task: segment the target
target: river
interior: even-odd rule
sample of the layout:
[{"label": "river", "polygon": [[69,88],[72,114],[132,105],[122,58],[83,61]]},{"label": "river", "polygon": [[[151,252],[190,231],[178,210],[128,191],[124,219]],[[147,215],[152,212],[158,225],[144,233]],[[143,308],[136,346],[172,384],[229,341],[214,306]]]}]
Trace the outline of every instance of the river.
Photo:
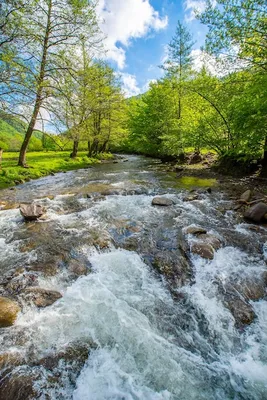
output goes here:
[{"label": "river", "polygon": [[[43,308],[21,301],[22,310],[13,326],[0,329],[0,354],[9,360],[3,366],[0,385],[6,385],[8,394],[5,400],[35,399],[114,400],[267,400],[267,308],[266,295],[247,302],[256,316],[249,325],[238,325],[225,300],[228,285],[238,284],[243,285],[261,278],[266,271],[266,251],[267,229],[263,227],[253,229],[233,211],[233,203],[215,180],[177,178],[175,173],[167,172],[159,161],[130,155],[127,162],[109,163],[82,170],[58,174],[20,185],[14,190],[1,190],[0,201],[15,205],[21,202],[35,201],[47,208],[46,218],[37,222],[25,223],[17,207],[0,211],[0,257],[3,288],[1,294],[6,295],[6,282],[21,279],[22,285],[30,278],[40,287],[60,292],[62,297],[50,306]],[[184,234],[187,226],[199,226],[216,236],[222,245],[216,252],[213,260],[208,260],[187,251],[195,237]],[[159,207],[150,205],[156,194],[174,201],[171,207]],[[87,275],[77,273],[69,266],[73,263],[82,266]],[[196,200],[186,201],[191,194],[197,193]]]}]

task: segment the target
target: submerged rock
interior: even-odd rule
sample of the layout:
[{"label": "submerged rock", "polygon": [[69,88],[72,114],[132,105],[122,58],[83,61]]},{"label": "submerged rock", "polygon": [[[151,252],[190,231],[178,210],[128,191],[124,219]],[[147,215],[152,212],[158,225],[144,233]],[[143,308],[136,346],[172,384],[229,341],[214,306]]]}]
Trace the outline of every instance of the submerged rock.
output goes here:
[{"label": "submerged rock", "polygon": [[172,200],[164,197],[154,197],[152,201],[152,205],[163,206],[170,206],[174,204]]},{"label": "submerged rock", "polygon": [[14,276],[14,278],[10,280],[8,284],[6,285],[6,289],[9,293],[13,294],[17,294],[22,290],[29,286],[32,286],[37,285],[37,275],[32,273],[27,273],[24,269],[23,273],[19,274],[18,276]]},{"label": "submerged rock", "polygon": [[78,276],[87,275],[88,271],[88,268],[80,261],[73,259],[71,259],[68,264],[68,269],[70,273],[76,276]]},{"label": "submerged rock", "polygon": [[21,293],[23,299],[27,301],[32,302],[38,307],[46,307],[51,305],[63,296],[59,292],[52,290],[45,289],[38,287],[31,287],[24,289]]},{"label": "submerged rock", "polygon": [[191,245],[191,252],[200,256],[203,258],[211,260],[214,258],[214,250],[212,246],[210,244],[201,242],[196,242]]},{"label": "submerged rock", "polygon": [[212,246],[214,250],[218,250],[221,246],[221,241],[215,236],[210,234],[204,233],[206,234],[202,233],[204,234],[200,234],[198,237],[201,241]]},{"label": "submerged rock", "polygon": [[33,203],[31,204],[21,204],[20,207],[20,212],[26,221],[32,221],[36,220],[42,216],[45,212],[45,208],[40,205]]},{"label": "submerged rock", "polygon": [[17,315],[20,311],[21,310],[18,304],[8,298],[0,296],[0,327],[7,327],[13,325],[17,317]]},{"label": "submerged rock", "polygon": [[0,398],[4,400],[10,399],[15,400],[31,400],[36,399],[37,394],[34,389],[34,382],[36,377],[28,375],[29,371],[23,372],[17,371],[19,372],[12,373],[12,375],[8,374],[5,375],[0,384]]},{"label": "submerged rock", "polygon": [[83,343],[79,341],[68,344],[65,349],[60,350],[58,353],[50,354],[38,361],[35,365],[41,365],[45,368],[51,371],[58,367],[58,364],[63,362],[71,364],[75,362],[75,370],[78,369],[80,370],[88,358],[90,351],[97,348],[96,344],[92,342],[87,342]]},{"label": "submerged rock", "polygon": [[265,214],[267,214],[267,204],[266,204],[262,202],[256,204],[247,210],[244,215],[245,218],[258,223],[265,219]]},{"label": "submerged rock", "polygon": [[235,320],[236,324],[237,327],[241,327],[244,325],[248,325],[252,323],[256,316],[252,306],[247,302],[242,300],[242,299],[236,297],[225,302],[226,307],[229,309],[233,316]]},{"label": "submerged rock", "polygon": [[257,301],[265,297],[266,293],[267,283],[267,272],[264,272],[259,276],[243,278],[241,277],[239,281],[236,281],[236,279],[225,287],[226,293],[238,293],[246,300]]},{"label": "submerged rock", "polygon": [[1,353],[0,356],[0,370],[3,370],[7,368],[13,368],[24,363],[25,361],[25,360],[20,352],[7,352],[5,353]]},{"label": "submerged rock", "polygon": [[183,198],[183,201],[189,202],[192,201],[197,200],[199,199],[199,195],[198,194],[194,194],[194,195],[187,196]]},{"label": "submerged rock", "polygon": [[184,233],[187,234],[197,235],[202,234],[206,234],[207,232],[208,231],[204,228],[196,226],[190,226],[186,228],[185,227]]}]

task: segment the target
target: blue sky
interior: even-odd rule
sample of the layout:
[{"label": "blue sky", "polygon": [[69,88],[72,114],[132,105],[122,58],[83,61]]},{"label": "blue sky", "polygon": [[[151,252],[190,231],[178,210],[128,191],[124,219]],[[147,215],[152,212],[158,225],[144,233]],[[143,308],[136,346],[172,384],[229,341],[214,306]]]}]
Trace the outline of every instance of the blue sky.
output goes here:
[{"label": "blue sky", "polygon": [[206,27],[202,25],[195,19],[194,12],[195,9],[203,10],[205,0],[99,0],[98,11],[101,27],[106,36],[105,45],[107,52],[107,57],[114,68],[120,73],[126,95],[128,96],[138,94],[146,90],[150,81],[158,78],[162,76],[162,71],[158,67],[166,55],[166,47],[174,34],[176,25],[178,20],[185,24],[191,32],[195,41],[193,54],[196,64],[200,64],[200,47],[204,44]]}]

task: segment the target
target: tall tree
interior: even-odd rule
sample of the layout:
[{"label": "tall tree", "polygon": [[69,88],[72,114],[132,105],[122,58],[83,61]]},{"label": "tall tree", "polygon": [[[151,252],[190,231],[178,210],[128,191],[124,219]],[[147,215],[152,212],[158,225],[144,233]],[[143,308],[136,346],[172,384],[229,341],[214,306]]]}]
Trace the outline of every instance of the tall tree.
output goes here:
[{"label": "tall tree", "polygon": [[[58,87],[58,83],[64,74],[72,73],[74,68],[69,59],[71,53],[69,50],[76,46],[79,42],[81,37],[86,37],[86,40],[92,44],[99,42],[98,28],[95,15],[94,2],[86,0],[27,0],[27,7],[21,15],[21,28],[18,40],[20,49],[19,50],[17,45],[17,50],[26,63],[27,67],[25,73],[29,82],[28,86],[31,91],[31,96],[33,105],[29,122],[19,156],[19,166],[26,166],[26,151],[40,112],[42,108],[49,108],[49,100],[57,95]],[[11,67],[19,69],[18,63]]]},{"label": "tall tree", "polygon": [[178,86],[178,107],[177,114],[179,119],[181,118],[182,110],[182,87],[183,83],[187,78],[192,64],[192,60],[191,53],[194,42],[192,41],[192,37],[190,33],[184,25],[183,26],[179,20],[178,22],[175,35],[168,46],[168,58],[165,62],[162,67],[167,73],[169,76],[174,77],[176,82]]}]

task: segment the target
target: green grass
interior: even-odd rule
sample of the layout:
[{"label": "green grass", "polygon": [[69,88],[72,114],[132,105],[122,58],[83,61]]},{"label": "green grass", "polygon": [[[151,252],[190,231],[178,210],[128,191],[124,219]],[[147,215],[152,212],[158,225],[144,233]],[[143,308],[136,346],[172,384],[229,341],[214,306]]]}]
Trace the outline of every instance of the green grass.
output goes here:
[{"label": "green grass", "polygon": [[108,159],[112,158],[112,155],[108,154],[99,155],[98,158],[88,158],[85,152],[79,152],[78,157],[74,160],[70,158],[70,151],[58,152],[51,151],[49,152],[29,152],[27,155],[27,161],[29,168],[17,167],[18,157],[18,153],[4,152],[2,163],[2,168],[0,171],[0,189],[15,185],[15,184],[22,183],[31,179],[36,179],[56,172],[73,170],[77,169],[86,168],[93,164],[100,163],[100,159]]},{"label": "green grass", "polygon": [[[204,155],[208,153],[217,154],[215,150],[206,148],[201,148],[200,151],[201,154]],[[185,153],[193,153],[195,150],[195,148],[193,147],[188,147],[184,149]]]}]

